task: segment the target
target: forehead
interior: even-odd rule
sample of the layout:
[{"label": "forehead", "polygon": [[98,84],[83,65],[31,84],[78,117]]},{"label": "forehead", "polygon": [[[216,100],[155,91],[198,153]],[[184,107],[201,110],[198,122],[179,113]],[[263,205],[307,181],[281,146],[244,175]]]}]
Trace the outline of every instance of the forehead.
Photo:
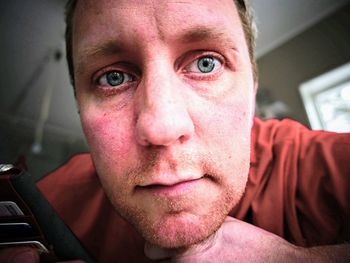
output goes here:
[{"label": "forehead", "polygon": [[229,34],[233,33],[243,35],[241,28],[240,20],[233,0],[212,0],[208,1],[202,0],[163,1],[145,0],[102,0],[98,1],[88,0],[79,0],[75,12],[73,23],[73,35],[75,39],[82,43],[86,40],[90,43],[98,38],[108,38],[125,39],[125,37],[131,38],[139,36],[145,39],[159,39],[173,41],[172,37],[176,37],[180,33],[191,27],[215,28],[219,31]]},{"label": "forehead", "polygon": [[[127,15],[137,16],[141,19],[149,18],[153,17],[158,23],[169,22],[173,19],[182,19],[185,21],[189,21],[194,19],[203,15],[210,15],[209,19],[214,19],[227,14],[235,8],[234,0],[183,0],[181,1],[169,0],[101,0],[97,1],[91,0],[77,0],[76,13],[79,13],[79,17],[85,13],[90,16],[111,13],[120,15],[119,19],[128,18]],[[127,16],[123,18],[123,12]],[[191,15],[189,17],[185,15]]]}]

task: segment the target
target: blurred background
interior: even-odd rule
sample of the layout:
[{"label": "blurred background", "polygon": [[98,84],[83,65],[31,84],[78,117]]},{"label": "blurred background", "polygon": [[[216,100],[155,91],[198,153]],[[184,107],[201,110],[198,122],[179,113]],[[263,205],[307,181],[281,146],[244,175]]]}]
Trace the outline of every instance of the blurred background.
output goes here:
[{"label": "blurred background", "polygon": [[[20,156],[25,156],[30,172],[37,178],[54,169],[75,153],[88,150],[82,133],[73,95],[73,90],[69,82],[65,58],[64,35],[65,28],[64,19],[65,0],[14,0],[0,2],[0,59],[0,163],[13,163]],[[336,131],[350,131],[350,0],[253,0],[259,35],[257,45],[257,58],[259,70],[259,85],[257,114],[264,118],[278,118],[289,117],[297,120],[314,129],[326,129]]]}]

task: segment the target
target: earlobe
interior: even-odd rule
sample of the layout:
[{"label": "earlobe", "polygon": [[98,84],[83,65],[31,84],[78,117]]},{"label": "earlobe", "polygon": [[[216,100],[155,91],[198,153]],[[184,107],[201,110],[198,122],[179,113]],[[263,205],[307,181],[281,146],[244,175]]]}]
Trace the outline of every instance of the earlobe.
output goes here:
[{"label": "earlobe", "polygon": [[258,86],[258,82],[256,81],[254,81],[254,85],[253,89],[254,93],[254,97],[256,97]]},{"label": "earlobe", "polygon": [[80,115],[80,106],[77,99],[77,96],[75,96],[75,104],[78,115]]},{"label": "earlobe", "polygon": [[252,102],[253,104],[252,109],[253,107],[252,111],[251,122],[251,126],[252,128],[254,124],[254,120],[256,113],[256,97],[258,86],[258,85],[257,81],[254,81],[253,92],[253,102]]}]

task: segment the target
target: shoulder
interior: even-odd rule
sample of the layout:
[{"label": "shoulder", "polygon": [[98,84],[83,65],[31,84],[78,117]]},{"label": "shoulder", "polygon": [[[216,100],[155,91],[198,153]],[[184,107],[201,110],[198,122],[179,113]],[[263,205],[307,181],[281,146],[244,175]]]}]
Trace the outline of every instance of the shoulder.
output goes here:
[{"label": "shoulder", "polygon": [[320,130],[311,130],[307,127],[300,123],[291,119],[286,119],[278,120],[276,119],[262,120],[258,118],[254,118],[254,124],[252,130],[253,135],[256,139],[261,140],[269,140],[270,142],[277,143],[287,140],[294,140],[299,138],[302,139],[332,138],[337,140],[341,140],[346,142],[350,142],[350,133],[341,133],[331,132]]},{"label": "shoulder", "polygon": [[46,191],[47,187],[51,188],[53,183],[56,184],[63,184],[68,183],[70,184],[83,181],[89,181],[94,180],[96,175],[94,166],[92,162],[91,157],[89,153],[81,153],[73,156],[65,163],[56,169],[40,179],[37,183],[37,185],[42,191]]},{"label": "shoulder", "polygon": [[90,154],[85,153],[72,156],[67,162],[57,169],[44,177],[37,183],[38,187],[50,203],[61,218],[98,262],[113,262],[117,256],[119,262],[144,262],[145,260],[143,253],[143,240],[136,232],[115,210],[109,201],[103,190],[95,170]]},{"label": "shoulder", "polygon": [[64,164],[52,172],[43,177],[37,182],[37,186],[58,213],[69,221],[73,221],[79,217],[81,213],[81,209],[87,204],[92,202],[98,204],[104,199],[104,195],[89,153],[81,153],[73,156]]},{"label": "shoulder", "polygon": [[[350,133],[340,133],[321,131],[313,131],[302,125],[294,121],[286,119],[281,121],[275,120],[263,121],[256,119],[253,130],[252,139],[253,137],[252,145],[251,176],[257,176],[260,178],[278,179],[288,183],[288,189],[292,184],[300,190],[305,191],[305,194],[310,193],[310,189],[314,189],[321,193],[323,188],[334,194],[345,187],[349,187],[350,181],[350,163],[349,159],[350,153]],[[315,182],[319,184],[317,189],[315,189]]]},{"label": "shoulder", "polygon": [[[311,130],[305,126],[293,120],[289,119],[278,120],[272,119],[265,121],[255,118],[254,125],[252,131],[252,144],[254,155],[253,161],[262,157],[261,153],[284,154],[287,159],[288,156],[282,151],[288,149],[290,155],[293,151],[299,159],[312,158],[324,158],[325,156],[330,159],[336,159],[341,160],[346,157],[348,158],[350,151],[350,133],[341,133],[322,131],[317,131]],[[271,158],[273,156],[268,154]]]},{"label": "shoulder", "polygon": [[[313,131],[302,125],[292,120],[273,120],[263,121],[256,118],[252,134],[252,157],[250,175],[247,190],[251,197],[250,201],[259,213],[258,223],[299,244],[320,244],[339,243],[350,238],[349,224],[343,222],[349,222],[350,215],[349,211],[350,189],[350,134],[321,131]],[[279,228],[286,219],[291,230],[286,233],[284,228]],[[274,214],[274,220],[264,214],[268,211],[270,215]],[[323,229],[322,234],[316,229]],[[274,224],[279,220],[281,224]]]}]

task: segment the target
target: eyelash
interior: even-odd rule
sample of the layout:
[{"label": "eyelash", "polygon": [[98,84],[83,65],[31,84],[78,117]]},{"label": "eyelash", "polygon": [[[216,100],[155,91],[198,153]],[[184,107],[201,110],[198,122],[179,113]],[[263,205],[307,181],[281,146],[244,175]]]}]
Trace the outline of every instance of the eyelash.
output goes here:
[{"label": "eyelash", "polygon": [[[225,65],[225,58],[221,55],[218,54],[214,52],[204,52],[194,58],[195,59],[191,58],[191,62],[190,63],[186,63],[186,66],[182,72],[188,76],[189,77],[196,80],[212,80],[216,78],[220,73],[222,69]],[[211,72],[206,73],[200,72],[196,72],[188,71],[187,69],[190,65],[194,63],[198,63],[198,60],[206,57],[210,57],[214,59],[220,63],[220,68],[217,69]]]}]

